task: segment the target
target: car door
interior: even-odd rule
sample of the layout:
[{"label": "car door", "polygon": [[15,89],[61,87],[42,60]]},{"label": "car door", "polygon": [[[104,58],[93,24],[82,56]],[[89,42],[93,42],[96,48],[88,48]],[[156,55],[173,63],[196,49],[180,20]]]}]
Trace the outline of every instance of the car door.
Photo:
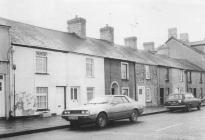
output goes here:
[{"label": "car door", "polygon": [[121,97],[119,96],[114,96],[112,99],[109,110],[108,109],[109,117],[109,118],[114,120],[117,119],[123,118],[125,114],[124,103]]},{"label": "car door", "polygon": [[132,114],[133,109],[133,105],[124,95],[122,98],[124,103],[123,107],[125,111],[124,114],[123,112],[124,117],[130,116],[131,112]]}]

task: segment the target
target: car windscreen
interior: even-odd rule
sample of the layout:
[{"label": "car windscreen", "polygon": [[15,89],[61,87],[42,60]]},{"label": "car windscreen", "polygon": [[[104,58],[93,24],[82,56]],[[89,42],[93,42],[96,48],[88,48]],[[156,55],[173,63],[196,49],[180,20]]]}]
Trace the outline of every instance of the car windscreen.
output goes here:
[{"label": "car windscreen", "polygon": [[169,95],[168,99],[170,100],[181,99],[183,98],[182,94],[172,94],[174,95]]},{"label": "car windscreen", "polygon": [[106,97],[101,97],[95,98],[91,100],[90,100],[88,104],[100,104],[109,103],[111,101],[112,97],[108,97],[110,96]]}]

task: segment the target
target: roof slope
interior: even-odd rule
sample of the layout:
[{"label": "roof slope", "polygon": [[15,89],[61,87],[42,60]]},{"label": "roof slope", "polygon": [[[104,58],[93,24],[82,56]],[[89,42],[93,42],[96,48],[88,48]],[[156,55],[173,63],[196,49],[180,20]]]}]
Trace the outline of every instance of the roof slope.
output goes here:
[{"label": "roof slope", "polygon": [[172,39],[173,39],[177,41],[183,45],[189,48],[190,49],[191,49],[199,54],[205,55],[205,53],[193,47],[190,47],[192,46],[188,43],[181,40],[177,39],[174,37],[170,37],[166,42],[167,45],[167,42],[171,40]]},{"label": "roof slope", "polygon": [[75,34],[43,28],[23,23],[9,20],[8,19],[0,18],[0,24],[4,25],[11,26],[11,40],[13,44],[16,44],[41,48],[57,50],[68,52],[72,52],[76,53],[85,54],[102,57],[109,58],[125,60],[140,63],[153,65],[157,65],[170,67],[174,67],[184,69],[196,69],[200,70],[200,68],[192,65],[191,63],[183,65],[175,60],[162,56],[142,51],[138,51],[135,49],[130,48],[126,46],[122,46],[115,44],[111,44],[108,42],[98,39],[87,37],[86,39],[82,39],[76,36]]}]

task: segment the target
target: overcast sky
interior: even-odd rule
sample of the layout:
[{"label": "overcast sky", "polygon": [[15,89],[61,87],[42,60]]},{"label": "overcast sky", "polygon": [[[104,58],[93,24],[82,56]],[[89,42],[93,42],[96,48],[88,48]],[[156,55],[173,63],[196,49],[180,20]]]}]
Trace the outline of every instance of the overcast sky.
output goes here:
[{"label": "overcast sky", "polygon": [[156,46],[164,43],[167,39],[167,29],[171,27],[177,27],[179,33],[188,32],[190,41],[195,41],[205,39],[205,0],[0,0],[0,17],[2,17],[31,24],[42,27],[64,31],[68,30],[67,29],[66,21],[73,18],[77,15],[86,19],[87,23],[87,36],[97,38],[99,38],[99,29],[107,24],[113,26],[115,31],[115,43],[120,44],[124,44],[124,38],[130,36],[137,36],[138,40],[138,48],[142,49],[142,42],[154,41]]}]

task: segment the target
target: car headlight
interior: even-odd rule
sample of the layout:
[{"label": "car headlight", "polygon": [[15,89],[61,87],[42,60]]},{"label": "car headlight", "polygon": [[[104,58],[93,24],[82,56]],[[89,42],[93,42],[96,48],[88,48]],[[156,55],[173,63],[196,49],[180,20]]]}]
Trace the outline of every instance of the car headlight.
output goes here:
[{"label": "car headlight", "polygon": [[70,111],[64,111],[63,114],[70,114]]},{"label": "car headlight", "polygon": [[91,113],[87,110],[82,110],[81,113],[84,114],[88,114]]}]

